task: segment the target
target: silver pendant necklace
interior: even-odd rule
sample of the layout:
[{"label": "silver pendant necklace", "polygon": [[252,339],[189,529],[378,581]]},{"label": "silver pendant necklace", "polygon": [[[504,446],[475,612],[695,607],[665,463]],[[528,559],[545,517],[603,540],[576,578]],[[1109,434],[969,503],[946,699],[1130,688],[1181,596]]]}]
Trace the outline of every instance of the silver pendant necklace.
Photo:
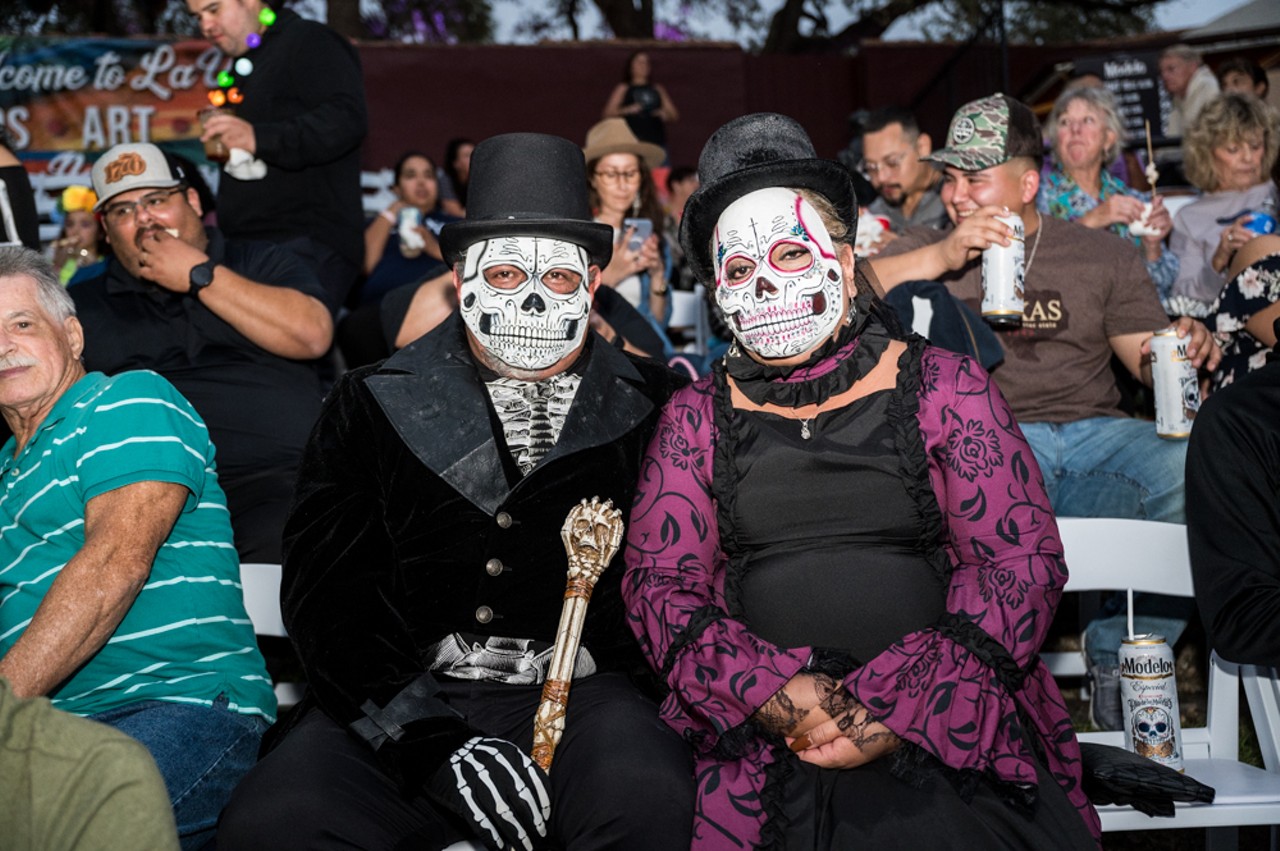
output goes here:
[{"label": "silver pendant necklace", "polygon": [[811,438],[812,434],[810,426],[814,418],[801,419],[801,435],[802,439],[807,440]]}]

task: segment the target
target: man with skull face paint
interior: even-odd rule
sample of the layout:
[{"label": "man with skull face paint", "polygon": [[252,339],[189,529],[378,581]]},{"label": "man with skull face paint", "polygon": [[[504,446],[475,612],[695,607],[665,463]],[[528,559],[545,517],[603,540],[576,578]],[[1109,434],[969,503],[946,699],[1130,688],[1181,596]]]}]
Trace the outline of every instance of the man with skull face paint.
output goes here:
[{"label": "man with skull face paint", "polygon": [[301,467],[294,511],[287,526],[282,598],[285,620],[307,671],[311,692],[286,735],[242,783],[220,824],[218,842],[237,849],[442,847],[467,836],[491,848],[643,849],[688,847],[694,793],[689,753],[640,686],[644,662],[624,622],[621,561],[599,579],[588,608],[564,732],[549,777],[529,761],[533,723],[561,610],[567,564],[559,531],[571,507],[595,496],[625,508],[633,499],[641,459],[664,403],[683,381],[658,364],[629,357],[588,330],[591,299],[612,250],[612,230],[591,221],[582,151],[566,139],[522,132],[488,139],[473,152],[467,219],[444,227],[440,246],[453,265],[460,309],[445,322],[383,363],[351,371],[339,381],[315,430]]},{"label": "man with skull face paint", "polygon": [[686,207],[680,238],[700,280],[713,285],[736,341],[712,375],[673,395],[650,445],[630,523],[623,590],[643,651],[670,689],[661,714],[695,749],[698,795],[692,848],[1036,848],[1096,848],[1099,820],[1080,788],[1080,751],[1054,681],[1037,654],[1066,578],[1056,524],[1034,457],[999,391],[979,364],[903,332],[852,255],[856,210],[850,176],[838,163],[819,160],[800,125],[780,115],[761,114],[736,119],[713,134],[699,160],[700,187]]}]

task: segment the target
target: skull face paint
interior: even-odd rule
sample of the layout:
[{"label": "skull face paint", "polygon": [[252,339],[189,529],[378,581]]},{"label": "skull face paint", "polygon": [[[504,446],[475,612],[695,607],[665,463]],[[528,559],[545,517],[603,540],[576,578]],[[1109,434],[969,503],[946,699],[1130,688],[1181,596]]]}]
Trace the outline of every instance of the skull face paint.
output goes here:
[{"label": "skull face paint", "polygon": [[585,337],[591,303],[589,291],[589,258],[585,249],[571,242],[543,237],[503,236],[473,244],[466,250],[460,295],[462,319],[481,345],[498,360],[517,369],[533,371],[548,369],[577,348]]},{"label": "skull face paint", "polygon": [[715,297],[740,345],[765,359],[794,357],[830,338],[840,320],[846,300],[841,268],[829,233],[815,208],[792,189],[766,188],[745,195],[726,208],[717,221],[714,237],[716,257]]}]

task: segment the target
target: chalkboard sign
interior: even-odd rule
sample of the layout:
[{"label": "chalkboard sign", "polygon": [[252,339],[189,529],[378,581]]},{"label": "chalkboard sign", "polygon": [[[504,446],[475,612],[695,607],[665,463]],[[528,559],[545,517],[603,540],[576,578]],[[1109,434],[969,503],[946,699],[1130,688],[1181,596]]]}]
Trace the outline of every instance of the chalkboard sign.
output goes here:
[{"label": "chalkboard sign", "polygon": [[1145,147],[1145,132],[1144,121],[1150,121],[1153,145],[1160,146],[1167,143],[1163,131],[1167,117],[1172,109],[1172,101],[1159,78],[1159,52],[1143,53],[1119,53],[1101,57],[1095,56],[1079,60],[1074,63],[1074,75],[1092,74],[1098,76],[1115,97],[1128,135],[1130,147]]}]

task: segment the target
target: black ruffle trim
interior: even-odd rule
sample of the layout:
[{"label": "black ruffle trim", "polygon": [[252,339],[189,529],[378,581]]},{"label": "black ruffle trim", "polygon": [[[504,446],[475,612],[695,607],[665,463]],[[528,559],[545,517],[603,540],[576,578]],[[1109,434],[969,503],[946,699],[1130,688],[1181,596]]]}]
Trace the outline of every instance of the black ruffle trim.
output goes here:
[{"label": "black ruffle trim", "polygon": [[887,756],[890,773],[914,788],[920,788],[929,780],[937,776],[943,776],[965,802],[970,802],[980,786],[984,784],[994,790],[1002,802],[1028,815],[1034,814],[1039,792],[1035,785],[1015,783],[998,779],[985,772],[972,769],[956,769],[949,766],[917,744],[902,739],[899,748]]},{"label": "black ruffle trim", "polygon": [[[844,392],[876,366],[890,339],[888,334],[879,323],[868,323],[868,317],[863,316],[860,320],[846,325],[832,342],[836,348],[814,364],[783,369],[759,363],[739,350],[732,350],[724,358],[726,370],[746,397],[756,404],[771,404],[794,408],[822,404],[832,397]],[[824,372],[810,376],[803,375],[804,370],[813,369],[815,373],[825,359],[835,358],[835,365]]]},{"label": "black ruffle trim", "polygon": [[734,450],[737,444],[735,414],[728,386],[726,371],[722,361],[714,363],[712,372],[714,436],[712,488],[716,503],[717,524],[721,547],[727,561],[724,592],[729,616],[745,621],[741,589],[746,570],[747,556],[738,539],[735,519],[738,473]]},{"label": "black ruffle trim", "polygon": [[941,615],[933,627],[939,634],[966,648],[970,654],[994,672],[1004,688],[1011,696],[1020,691],[1028,673],[1019,666],[1007,649],[978,625],[964,616],[948,612]]},{"label": "black ruffle trim", "polygon": [[758,851],[786,851],[786,836],[789,820],[785,806],[785,789],[794,771],[789,750],[783,741],[773,746],[774,760],[764,768],[765,781],[760,792],[760,801],[765,820],[761,830]]},{"label": "black ruffle trim", "polygon": [[899,360],[899,378],[888,408],[888,416],[894,432],[905,489],[917,507],[920,520],[920,534],[917,540],[917,549],[931,566],[935,574],[946,588],[949,584],[953,566],[943,548],[944,527],[942,514],[930,477],[926,450],[919,420],[922,361],[927,341],[913,333],[907,340],[907,347]]},{"label": "black ruffle trim", "polygon": [[663,682],[667,681],[676,660],[685,647],[692,643],[712,624],[724,617],[724,611],[716,606],[709,605],[701,607],[693,612],[686,626],[680,630],[668,648],[659,674]]}]

